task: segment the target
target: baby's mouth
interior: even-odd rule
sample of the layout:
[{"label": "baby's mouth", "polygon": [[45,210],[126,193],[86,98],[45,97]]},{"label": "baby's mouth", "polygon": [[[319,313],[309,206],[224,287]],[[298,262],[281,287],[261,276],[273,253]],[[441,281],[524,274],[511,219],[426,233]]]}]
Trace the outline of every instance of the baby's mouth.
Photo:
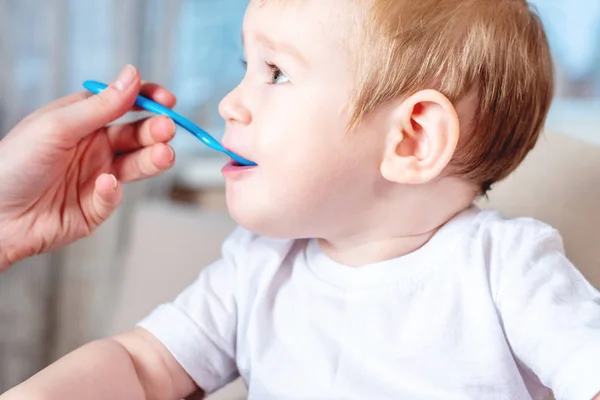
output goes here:
[{"label": "baby's mouth", "polygon": [[248,165],[242,164],[234,159],[230,159],[228,163],[226,164],[226,168],[231,169],[243,170],[252,169],[256,167],[256,164],[252,165]]},{"label": "baby's mouth", "polygon": [[235,167],[256,166],[256,163],[248,159],[244,156],[224,145],[223,144],[224,152],[231,158],[227,165],[231,167]]}]

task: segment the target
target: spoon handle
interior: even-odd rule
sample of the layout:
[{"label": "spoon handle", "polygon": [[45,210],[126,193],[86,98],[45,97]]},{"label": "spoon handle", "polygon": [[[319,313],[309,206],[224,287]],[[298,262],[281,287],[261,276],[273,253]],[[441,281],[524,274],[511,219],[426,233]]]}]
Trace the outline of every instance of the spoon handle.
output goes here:
[{"label": "spoon handle", "polygon": [[[175,112],[168,108],[157,103],[142,95],[137,95],[135,102],[136,105],[148,111],[158,114],[165,115],[172,119],[174,122],[190,132],[210,148],[222,152],[227,151],[220,143],[209,134],[201,128],[188,119]],[[88,80],[83,83],[84,88],[85,88],[91,92],[97,94],[106,88],[108,86],[104,83]]]}]

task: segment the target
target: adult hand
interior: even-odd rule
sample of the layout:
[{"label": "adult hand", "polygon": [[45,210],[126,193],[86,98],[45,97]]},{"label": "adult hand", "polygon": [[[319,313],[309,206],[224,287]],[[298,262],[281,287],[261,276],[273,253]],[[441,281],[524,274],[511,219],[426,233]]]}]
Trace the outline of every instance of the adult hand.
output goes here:
[{"label": "adult hand", "polygon": [[105,126],[132,109],[137,94],[141,93],[168,107],[174,107],[176,100],[175,95],[153,83],[142,83],[136,68],[127,65],[113,84],[97,95],[84,92],[65,97],[43,107],[24,119],[0,141],[0,271],[25,257],[56,249],[75,240],[90,234],[116,210],[123,197],[121,183],[131,182],[157,175],[171,167],[174,162],[174,152],[166,143],[174,136],[175,125],[168,117],[158,116],[132,123]]}]

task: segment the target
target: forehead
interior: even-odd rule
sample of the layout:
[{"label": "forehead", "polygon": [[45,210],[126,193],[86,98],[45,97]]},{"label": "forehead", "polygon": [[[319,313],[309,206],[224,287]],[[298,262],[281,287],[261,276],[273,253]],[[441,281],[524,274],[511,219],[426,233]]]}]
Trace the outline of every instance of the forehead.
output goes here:
[{"label": "forehead", "polygon": [[273,40],[279,40],[289,42],[297,47],[302,51],[308,51],[317,47],[323,47],[329,50],[345,50],[349,48],[348,44],[355,35],[358,30],[356,23],[361,11],[354,0],[251,0],[248,7],[244,21],[244,35],[246,40],[252,40],[258,35],[266,36]]}]

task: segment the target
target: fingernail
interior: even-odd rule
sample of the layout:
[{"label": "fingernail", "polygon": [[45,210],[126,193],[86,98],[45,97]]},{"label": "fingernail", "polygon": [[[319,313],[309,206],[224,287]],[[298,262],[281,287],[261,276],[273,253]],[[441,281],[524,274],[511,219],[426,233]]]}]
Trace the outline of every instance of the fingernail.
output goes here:
[{"label": "fingernail", "polygon": [[113,174],[110,174],[110,176],[113,180],[113,190],[115,190],[116,191],[118,187],[118,182],[116,178]]},{"label": "fingernail", "polygon": [[169,146],[167,146],[170,152],[170,163],[172,164],[174,162],[175,158],[175,153],[173,149]]},{"label": "fingernail", "polygon": [[126,89],[134,82],[136,73],[134,67],[128,64],[124,68],[121,72],[116,80],[113,85],[117,90],[122,91]]}]

